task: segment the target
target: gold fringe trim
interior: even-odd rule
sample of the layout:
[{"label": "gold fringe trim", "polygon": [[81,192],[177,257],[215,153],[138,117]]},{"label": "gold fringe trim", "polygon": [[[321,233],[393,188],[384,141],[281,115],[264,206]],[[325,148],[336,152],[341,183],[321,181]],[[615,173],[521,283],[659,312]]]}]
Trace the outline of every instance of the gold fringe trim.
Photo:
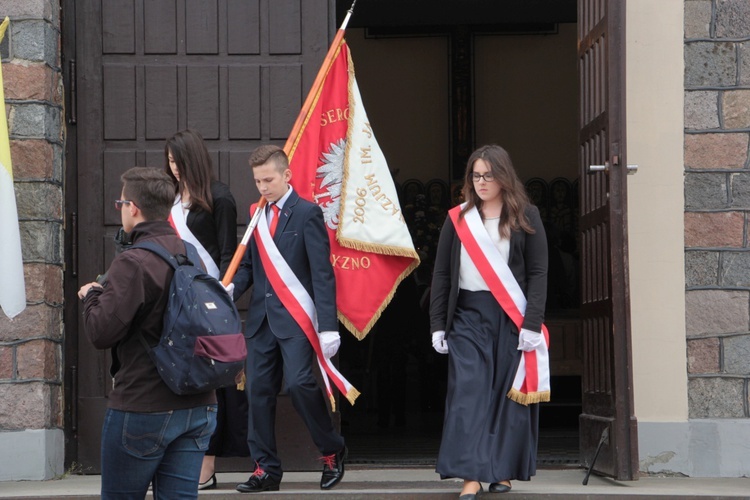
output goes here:
[{"label": "gold fringe trim", "polygon": [[352,406],[353,404],[354,406],[355,401],[361,394],[356,388],[352,387],[347,393],[345,396]]},{"label": "gold fringe trim", "polygon": [[[351,405],[354,405],[355,401],[361,394],[356,388],[353,387],[344,395]],[[335,398],[333,394],[329,395],[329,400],[331,404],[331,411],[334,412],[336,411],[336,405]]]},{"label": "gold fringe trim", "polygon": [[389,293],[383,301],[370,320],[362,330],[357,329],[350,320],[339,311],[337,315],[339,320],[358,340],[363,340],[367,335],[379,318],[392,299],[398,286],[419,264],[419,260],[417,259],[408,266],[395,281],[394,285]]},{"label": "gold fringe trim", "polygon": [[240,391],[244,391],[246,382],[246,375],[244,370],[243,369],[235,380],[236,382],[236,389]]},{"label": "gold fringe trim", "polygon": [[[341,246],[361,251],[364,251],[386,255],[399,256],[417,259],[417,266],[419,263],[419,258],[418,254],[414,248],[385,245],[348,238],[342,236],[342,225],[339,224],[336,231],[336,239]],[[353,61],[351,57],[351,52],[347,50],[348,74],[347,90],[349,104],[353,103],[353,83],[355,80],[355,74]],[[350,157],[352,142],[351,138],[352,132],[352,123],[355,118],[350,105],[350,113],[347,124],[346,143],[344,155],[345,159],[344,164],[348,165],[348,158]],[[346,193],[349,179],[349,171],[346,167],[343,172],[341,193]],[[346,213],[346,196],[341,197],[340,215]],[[403,212],[400,217],[403,221]],[[399,212],[403,208],[399,206]],[[364,338],[366,332],[361,336]]]},{"label": "gold fringe trim", "polygon": [[525,394],[513,388],[507,394],[508,398],[522,405],[526,406],[537,403],[550,401],[551,392],[549,391],[536,392]]},{"label": "gold fringe trim", "polygon": [[397,256],[416,259],[418,265],[420,260],[417,252],[413,248],[379,244],[377,244],[338,236],[337,232],[337,240],[342,247],[384,255]]}]

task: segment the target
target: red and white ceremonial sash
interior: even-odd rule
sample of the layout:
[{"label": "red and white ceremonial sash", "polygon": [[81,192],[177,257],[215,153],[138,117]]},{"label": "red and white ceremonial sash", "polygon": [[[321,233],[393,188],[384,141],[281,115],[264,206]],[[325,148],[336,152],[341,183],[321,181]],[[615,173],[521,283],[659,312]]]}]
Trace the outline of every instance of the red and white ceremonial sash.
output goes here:
[{"label": "red and white ceremonial sash", "polygon": [[[523,323],[527,302],[526,298],[508,265],[486,230],[476,207],[467,211],[461,220],[458,216],[465,203],[450,210],[449,214],[462,244],[495,298],[520,331]],[[542,324],[542,330],[545,340],[536,350],[522,353],[520,363],[512,387],[507,396],[518,403],[526,405],[533,403],[550,401],[549,344],[549,334],[546,326]]]},{"label": "red and white ceremonial sash", "polygon": [[183,211],[181,201],[181,197],[177,195],[168,220],[177,233],[179,237],[195,246],[203,263],[207,273],[218,280],[221,272],[208,252],[190,230],[186,223],[186,217]]},{"label": "red and white ceremonial sash", "polygon": [[258,222],[255,233],[255,239],[266,276],[282,303],[305,333],[315,352],[320,368],[333,411],[335,411],[335,403],[329,379],[348,400],[352,405],[360,393],[341,374],[333,364],[330,359],[326,359],[323,355],[318,335],[318,321],[314,301],[287,263],[277,248],[269,231],[265,210],[263,210]]}]

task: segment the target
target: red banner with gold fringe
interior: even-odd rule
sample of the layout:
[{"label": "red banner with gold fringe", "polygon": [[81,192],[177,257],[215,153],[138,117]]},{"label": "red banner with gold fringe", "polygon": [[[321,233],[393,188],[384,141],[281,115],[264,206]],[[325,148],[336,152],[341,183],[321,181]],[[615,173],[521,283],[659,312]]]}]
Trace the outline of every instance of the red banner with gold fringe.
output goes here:
[{"label": "red banner with gold fringe", "polygon": [[346,42],[342,38],[332,64],[289,151],[290,167],[293,173],[291,183],[301,196],[318,204],[323,211],[331,242],[331,258],[337,282],[337,302],[339,319],[359,340],[365,337],[392,298],[398,284],[420,263],[400,208],[396,189],[386,162],[369,123],[356,82],[353,65]]}]

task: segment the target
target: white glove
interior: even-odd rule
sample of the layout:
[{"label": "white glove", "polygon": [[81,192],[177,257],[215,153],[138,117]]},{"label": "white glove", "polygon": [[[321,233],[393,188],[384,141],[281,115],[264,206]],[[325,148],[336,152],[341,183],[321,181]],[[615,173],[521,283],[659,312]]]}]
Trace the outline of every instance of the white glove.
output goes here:
[{"label": "white glove", "polygon": [[445,331],[437,331],[432,333],[432,344],[434,348],[438,353],[443,354],[448,354],[449,351],[447,342],[445,339]]},{"label": "white glove", "polygon": [[527,351],[525,352],[533,351],[540,347],[544,341],[544,336],[540,333],[525,329],[521,329],[519,336],[518,350]]},{"label": "white glove", "polygon": [[233,294],[234,292],[235,286],[233,282],[231,282],[226,286],[224,286],[222,282],[222,285],[223,287],[230,297],[231,298],[233,298]]},{"label": "white glove", "polygon": [[337,352],[340,346],[341,341],[339,333],[335,331],[325,331],[319,333],[319,339],[322,352],[325,358],[329,359],[334,356]]}]

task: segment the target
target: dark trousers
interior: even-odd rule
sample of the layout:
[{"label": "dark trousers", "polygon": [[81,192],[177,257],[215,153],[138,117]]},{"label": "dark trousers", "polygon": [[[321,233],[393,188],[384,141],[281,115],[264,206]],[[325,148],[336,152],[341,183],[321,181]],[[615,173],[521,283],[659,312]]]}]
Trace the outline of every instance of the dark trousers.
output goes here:
[{"label": "dark trousers", "polygon": [[306,337],[276,338],[265,319],[258,332],[246,342],[248,354],[246,364],[247,383],[246,392],[249,404],[248,421],[248,442],[251,455],[261,468],[273,477],[281,478],[283,474],[276,446],[275,425],[277,398],[283,379],[293,405],[307,427],[316,446],[323,456],[339,452],[344,446],[344,441],[340,434],[334,429],[323,394],[313,374],[314,351]]}]

